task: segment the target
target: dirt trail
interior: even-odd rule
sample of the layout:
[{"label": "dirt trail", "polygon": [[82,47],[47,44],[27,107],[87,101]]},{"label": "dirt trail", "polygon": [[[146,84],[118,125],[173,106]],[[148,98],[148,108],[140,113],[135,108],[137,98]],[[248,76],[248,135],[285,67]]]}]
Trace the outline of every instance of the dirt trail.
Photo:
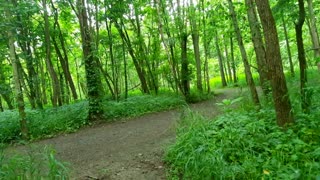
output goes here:
[{"label": "dirt trail", "polygon": [[[155,180],[166,179],[164,166],[162,160],[164,150],[169,144],[174,142],[175,138],[175,126],[176,122],[179,118],[180,114],[179,110],[168,111],[150,114],[128,120],[129,121],[97,125],[93,127],[84,128],[72,134],[67,134],[50,139],[42,140],[38,142],[32,143],[32,146],[41,147],[46,145],[52,147],[56,150],[58,159],[69,162],[72,170],[72,179],[106,179],[127,180],[131,179],[136,180]],[[220,101],[225,98],[230,98],[238,95],[237,90],[233,89],[225,89],[218,91],[218,96],[211,100],[191,105],[190,108],[207,116],[216,116],[219,110],[215,103]],[[22,147],[16,147],[17,150]]]}]

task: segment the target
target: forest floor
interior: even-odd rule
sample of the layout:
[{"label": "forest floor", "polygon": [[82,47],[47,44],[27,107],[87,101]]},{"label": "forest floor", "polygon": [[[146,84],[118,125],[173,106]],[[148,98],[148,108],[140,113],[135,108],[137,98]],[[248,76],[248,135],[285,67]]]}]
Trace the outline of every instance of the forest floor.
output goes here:
[{"label": "forest floor", "polygon": [[[111,123],[102,123],[87,127],[81,129],[75,133],[62,135],[49,139],[42,140],[34,142],[27,146],[8,147],[9,152],[18,151],[29,151],[34,148],[38,149],[48,145],[56,150],[56,157],[60,160],[68,162],[71,170],[71,179],[106,179],[127,180],[131,179],[136,180],[155,180],[166,179],[165,165],[162,160],[165,148],[175,142],[175,131],[177,123],[182,112],[181,109],[167,111],[149,114],[139,117]],[[199,103],[190,105],[190,109],[199,112],[205,116],[212,117],[218,115],[222,110],[215,104],[226,98],[233,98],[239,94],[239,90],[235,89],[224,89],[220,90],[215,90],[216,96],[209,100]]]}]

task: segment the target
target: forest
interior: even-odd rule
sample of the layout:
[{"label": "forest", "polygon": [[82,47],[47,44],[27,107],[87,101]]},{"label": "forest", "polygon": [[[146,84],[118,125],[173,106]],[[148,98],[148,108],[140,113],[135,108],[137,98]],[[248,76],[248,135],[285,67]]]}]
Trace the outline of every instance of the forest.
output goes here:
[{"label": "forest", "polygon": [[[34,161],[33,155],[19,155],[18,159],[6,154],[7,149],[69,134],[77,134],[81,129],[114,124],[121,122],[125,124],[155,113],[170,112],[180,115],[172,124],[174,141],[166,145],[159,161],[164,167],[162,174],[169,179],[320,179],[320,41],[319,37],[320,1],[311,0],[85,0],[0,0],[0,179],[32,179],[36,177],[66,179],[75,177],[53,148],[42,152],[49,168],[40,168],[43,164]],[[204,115],[192,109],[201,109],[201,103],[211,103],[211,110],[202,108],[209,116]]]}]

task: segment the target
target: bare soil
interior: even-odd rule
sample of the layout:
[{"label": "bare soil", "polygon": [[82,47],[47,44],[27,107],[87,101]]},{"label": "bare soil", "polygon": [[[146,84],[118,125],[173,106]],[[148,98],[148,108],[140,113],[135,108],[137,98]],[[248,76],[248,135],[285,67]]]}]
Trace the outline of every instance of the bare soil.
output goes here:
[{"label": "bare soil", "polygon": [[[167,111],[149,114],[139,117],[120,122],[98,124],[91,127],[82,128],[75,133],[62,135],[60,136],[31,143],[31,147],[37,147],[42,148],[45,146],[52,146],[56,151],[56,155],[59,160],[65,161],[70,163],[71,173],[71,179],[79,179],[84,180],[91,179],[142,180],[157,180],[166,179],[165,167],[162,160],[163,155],[166,148],[175,141],[175,132],[176,124],[181,114],[181,109]],[[205,116],[213,117],[220,113],[220,108],[215,104],[225,98],[232,98],[238,95],[237,90],[233,89],[223,89],[216,92],[218,95],[213,99],[199,103],[190,105],[190,109],[197,111]],[[19,146],[17,147],[10,147],[8,151],[28,151],[29,146]]]}]

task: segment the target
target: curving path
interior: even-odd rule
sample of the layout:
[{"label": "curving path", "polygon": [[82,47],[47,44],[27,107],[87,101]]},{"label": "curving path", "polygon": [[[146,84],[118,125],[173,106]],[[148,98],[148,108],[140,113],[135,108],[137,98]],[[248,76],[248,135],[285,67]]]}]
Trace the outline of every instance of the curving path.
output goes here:
[{"label": "curving path", "polygon": [[[72,179],[108,179],[127,180],[131,179],[136,180],[157,180],[166,179],[165,170],[162,161],[164,150],[169,144],[174,142],[175,138],[175,127],[176,123],[181,113],[178,109],[168,111],[149,114],[140,117],[134,118],[124,122],[106,123],[84,128],[72,134],[68,134],[32,143],[34,147],[52,146],[56,151],[57,158],[64,161],[69,162],[72,170]],[[239,94],[236,89],[224,89],[222,90],[217,90],[218,95],[211,100],[191,105],[190,108],[201,113],[206,116],[213,117],[219,113],[219,109],[215,103],[220,101],[225,98],[232,98]],[[26,150],[26,146],[10,147],[17,150],[22,149]]]}]

